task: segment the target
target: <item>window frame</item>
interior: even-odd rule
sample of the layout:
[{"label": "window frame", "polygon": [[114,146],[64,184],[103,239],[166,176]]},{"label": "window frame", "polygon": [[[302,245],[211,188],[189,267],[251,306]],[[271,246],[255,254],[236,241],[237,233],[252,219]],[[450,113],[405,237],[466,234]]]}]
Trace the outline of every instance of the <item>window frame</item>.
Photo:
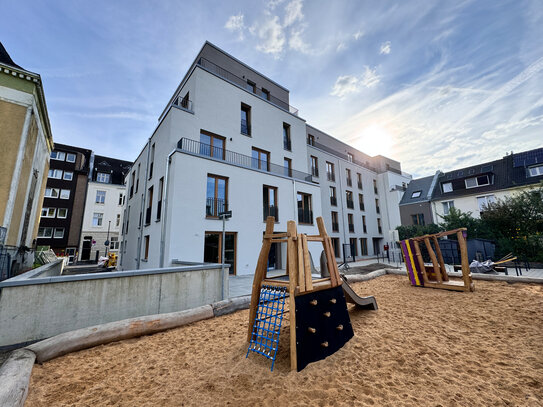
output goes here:
[{"label": "window frame", "polygon": [[[55,218],[57,213],[57,208],[53,207],[42,207],[41,216],[39,217],[44,218]],[[52,210],[52,215],[50,215],[50,211]],[[44,212],[45,210],[45,214],[44,216]]]},{"label": "window frame", "polygon": [[311,172],[312,176],[319,177],[318,161],[318,157],[312,155],[310,156],[311,162]]},{"label": "window frame", "polygon": [[[60,188],[54,188],[48,187],[45,189],[44,196],[45,198],[58,199],[60,195]],[[57,195],[55,196],[51,195],[47,195],[47,192],[48,190],[52,192],[55,191],[56,191]]]},{"label": "window frame", "polygon": [[[72,181],[73,179],[73,172],[71,171],[64,171],[62,180]],[[69,178],[65,177],[69,174]]]},{"label": "window frame", "polygon": [[[75,153],[67,153],[66,156],[66,162],[75,163],[77,156]],[[73,156],[73,160],[69,159],[72,155]]]},{"label": "window frame", "polygon": [[291,134],[291,128],[290,124],[283,122],[283,146],[285,151],[292,151],[292,144],[291,139],[292,141]]},{"label": "window frame", "polygon": [[[95,204],[97,204],[104,205],[107,193],[107,191],[97,190],[96,191]],[[103,198],[104,199],[99,199],[99,198]]]},{"label": "window frame", "polygon": [[[53,227],[39,227],[38,230],[37,238],[52,238],[53,236]],[[40,236],[40,231],[44,232],[46,231],[49,230],[50,232],[50,234],[46,235],[43,233],[42,232]]]},{"label": "window frame", "polygon": [[452,182],[448,181],[450,182],[442,182],[441,184],[442,192],[444,193],[448,193],[453,192],[453,187]]},{"label": "window frame", "polygon": [[[62,189],[60,190],[59,199],[68,200],[70,199],[71,194],[71,190],[69,189]],[[63,196],[64,192],[65,193],[67,192],[68,195],[67,196]]]},{"label": "window frame", "polygon": [[[485,175],[481,175],[473,177],[467,178],[464,180],[466,189],[470,189],[485,186],[491,185],[492,184],[492,180],[490,176],[487,174],[483,174]],[[484,183],[480,184],[478,179],[486,177],[487,183]],[[468,186],[468,181],[472,181],[470,180],[475,180],[475,184],[476,185]]]},{"label": "window frame", "polygon": [[[54,228],[53,237],[55,239],[62,239],[64,238],[64,234],[65,230],[64,228],[60,228],[56,227]],[[57,236],[57,231],[61,231],[62,232],[61,236]]]},{"label": "window frame", "polygon": [[245,124],[247,132],[243,132],[243,123],[244,119],[240,117],[240,133],[243,135],[251,137],[251,106],[241,102],[241,105],[240,112],[245,112],[246,116],[246,124]]},{"label": "window frame", "polygon": [[[292,159],[287,157],[284,157],[283,167],[284,169],[284,175],[291,178],[292,176]],[[285,167],[285,164],[289,164],[287,165]]]},{"label": "window frame", "polygon": [[444,215],[448,215],[450,213],[450,209],[453,208],[454,208],[454,200],[450,200],[448,201],[443,201],[442,204],[443,213]]},{"label": "window frame", "polygon": [[[296,197],[297,199],[298,219],[298,223],[301,224],[308,225],[312,225],[314,222],[312,210],[312,194],[303,192],[297,191]],[[303,211],[301,212],[309,211],[309,215],[311,219],[311,222],[304,222],[300,221],[299,210],[301,209]],[[308,204],[308,208],[306,208],[305,201],[304,197],[308,197],[307,204]],[[300,208],[300,202],[302,203],[301,208]]]},{"label": "window frame", "polygon": [[326,161],[326,165],[327,179],[329,181],[335,182],[335,172],[334,163],[332,163],[328,161]]},{"label": "window frame", "polygon": [[[103,218],[104,213],[102,212],[93,212],[92,225],[92,227],[102,227],[103,225]],[[95,222],[96,219],[96,224]],[[100,216],[97,216],[98,215]]]},{"label": "window frame", "polygon": [[[218,197],[219,184],[218,180],[224,180],[225,182],[224,204],[224,208],[227,209],[228,207],[228,182],[229,178],[227,177],[208,173],[206,177],[206,206],[209,199],[213,199],[213,209],[212,213],[216,213],[218,215],[208,215],[206,207],[206,219],[219,219],[218,214],[219,213],[218,208],[218,204],[217,200],[222,199]],[[207,196],[207,187],[209,178],[214,178],[214,195],[212,198]]]},{"label": "window frame", "polygon": [[[66,219],[68,216],[68,208],[57,208],[57,218],[60,219]],[[61,210],[65,211],[65,216],[60,216],[60,214]]]},{"label": "window frame", "polygon": [[[66,153],[61,151],[52,151],[50,155],[50,159],[60,161],[65,161],[66,155]],[[59,156],[62,156],[62,158],[59,158]],[[54,153],[54,157],[53,155]]]},{"label": "window frame", "polygon": [[[49,169],[48,174],[48,178],[53,179],[62,179],[63,175],[63,171],[60,169]],[[57,175],[58,173],[58,177]]]},{"label": "window frame", "polygon": [[422,194],[422,190],[416,190],[418,191],[413,191],[411,195],[412,200],[414,198],[419,198]]},{"label": "window frame", "polygon": [[[106,173],[98,171],[97,170],[96,177],[96,182],[107,184],[110,184],[111,182],[111,174]],[[108,181],[103,180],[104,178]]]},{"label": "window frame", "polygon": [[[251,165],[253,169],[256,169],[269,172],[270,170],[270,159],[271,153],[268,151],[253,146],[251,152],[252,152],[251,157]],[[265,155],[266,157],[266,168],[265,170],[261,168],[262,166],[262,162],[265,161],[261,159],[261,155]],[[255,158],[252,154],[256,152],[258,154],[258,158]],[[253,165],[255,165],[255,160],[258,164],[257,168]]]}]

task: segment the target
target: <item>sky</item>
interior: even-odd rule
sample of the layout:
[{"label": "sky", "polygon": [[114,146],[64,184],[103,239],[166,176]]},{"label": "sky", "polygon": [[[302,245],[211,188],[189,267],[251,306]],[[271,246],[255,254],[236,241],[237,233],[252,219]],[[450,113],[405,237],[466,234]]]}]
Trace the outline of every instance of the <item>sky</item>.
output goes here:
[{"label": "sky", "polygon": [[67,0],[11,2],[0,0],[3,18],[0,27],[0,39],[15,63],[42,76],[54,141],[93,149],[95,153],[133,161],[158,123],[158,118],[206,39],[290,90],[290,103],[309,124],[371,155],[381,154],[401,162],[404,171],[418,177],[498,159],[511,151],[518,152],[543,146],[543,3],[538,0],[347,1],[339,0],[168,1]]}]

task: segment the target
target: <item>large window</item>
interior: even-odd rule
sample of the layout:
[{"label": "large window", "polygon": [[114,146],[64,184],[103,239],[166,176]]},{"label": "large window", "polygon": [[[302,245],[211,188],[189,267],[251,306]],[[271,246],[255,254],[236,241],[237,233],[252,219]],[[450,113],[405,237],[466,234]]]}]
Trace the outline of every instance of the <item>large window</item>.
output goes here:
[{"label": "large window", "polygon": [[53,238],[63,238],[64,236],[64,228],[55,228]]},{"label": "large window", "polygon": [[72,153],[67,153],[66,157],[66,161],[72,163],[74,163],[76,160],[76,154]]},{"label": "large window", "polygon": [[283,135],[284,149],[290,151],[292,150],[291,146],[291,142],[290,125],[285,123],[283,123]]},{"label": "large window", "polygon": [[490,204],[495,203],[495,196],[493,195],[487,195],[485,196],[477,197],[477,200],[479,211],[483,211],[489,208]]},{"label": "large window", "polygon": [[151,221],[152,213],[152,206],[153,200],[154,186],[152,186],[148,189],[147,200],[147,206],[145,214],[145,225],[149,225]]},{"label": "large window", "polygon": [[64,161],[66,156],[66,152],[52,151],[50,157],[51,159],[55,160]]},{"label": "large window", "polygon": [[70,197],[70,190],[66,189],[61,189],[60,194],[60,199],[69,199]]},{"label": "large window", "polygon": [[161,213],[163,196],[164,182],[164,177],[161,177],[159,181],[158,197],[157,204],[157,212],[156,219],[158,222],[161,218]]},{"label": "large window", "polygon": [[276,187],[263,185],[263,220],[265,221],[268,216],[273,216],[276,222],[279,221],[278,212],[277,189]]},{"label": "large window", "polygon": [[228,186],[228,179],[220,176],[208,174],[207,178],[206,201],[206,217],[217,218],[220,213],[228,210],[227,198],[228,194],[227,188]]},{"label": "large window", "polygon": [[346,202],[347,208],[351,209],[355,209],[354,208],[353,196],[352,191],[346,191]]},{"label": "large window", "polygon": [[350,238],[349,240],[350,244],[351,256],[356,257],[354,256],[358,256],[357,243],[357,239],[355,238]]},{"label": "large window", "polygon": [[97,227],[102,226],[103,220],[103,213],[93,213],[93,217],[92,224],[93,227]]},{"label": "large window", "polygon": [[340,239],[336,237],[332,237],[331,239],[334,252],[334,256],[337,258],[340,258]]},{"label": "large window", "polygon": [[255,168],[267,171],[269,171],[270,167],[270,153],[264,150],[263,150],[253,147],[252,150],[252,167]]},{"label": "large window", "polygon": [[443,207],[443,211],[444,215],[448,215],[450,213],[450,209],[454,207],[454,201],[444,201],[446,202],[442,202]]},{"label": "large window", "polygon": [[63,175],[63,179],[66,180],[71,181],[73,178],[73,172],[65,171]]},{"label": "large window", "polygon": [[360,238],[361,254],[362,256],[366,256],[368,255],[367,242],[367,238]]},{"label": "large window", "polygon": [[488,175],[484,175],[482,176],[481,176],[470,178],[465,179],[465,182],[466,188],[473,188],[488,185],[490,185],[490,178]]},{"label": "large window", "polygon": [[57,214],[57,218],[59,218],[63,219],[67,218],[68,209],[66,208],[58,208]]},{"label": "large window", "polygon": [[44,197],[51,198],[58,198],[60,193],[60,190],[57,188],[46,188],[45,192]]},{"label": "large window", "polygon": [[151,236],[148,235],[144,236],[144,255],[143,259],[146,260],[148,260],[149,255],[149,251],[150,237]]},{"label": "large window", "polygon": [[379,218],[377,218],[378,232],[380,234],[382,234],[382,230],[381,219]]},{"label": "large window", "polygon": [[150,157],[150,161],[148,178],[149,180],[152,179],[153,173],[154,164],[155,150],[155,143],[153,143],[151,147]]},{"label": "large window", "polygon": [[110,183],[111,179],[111,174],[104,173],[100,172],[97,172],[96,179],[97,182],[104,183]]},{"label": "large window", "polygon": [[56,169],[50,169],[48,173],[48,177],[50,178],[57,179],[61,179],[62,177],[62,170]]},{"label": "large window", "polygon": [[530,177],[534,177],[538,176],[543,175],[543,165],[537,165],[539,166],[530,167],[528,170],[528,176]]},{"label": "large window", "polygon": [[377,182],[378,181],[374,179],[373,182],[374,193],[377,194],[378,194]]},{"label": "large window", "polygon": [[376,213],[380,213],[380,208],[379,199],[375,199]]},{"label": "large window", "polygon": [[209,132],[201,130],[200,139],[200,154],[221,159],[225,159],[225,138]]},{"label": "large window", "polygon": [[311,174],[316,177],[320,176],[319,175],[318,166],[318,158],[314,156],[311,156]]},{"label": "large window", "polygon": [[335,175],[334,168],[334,164],[329,162],[326,162],[327,180],[330,181],[335,181]]},{"label": "large window", "polygon": [[357,173],[357,181],[358,187],[359,189],[363,189],[362,179],[362,175],[359,173]]},{"label": "large window", "polygon": [[339,231],[338,212],[332,211],[331,213],[332,227],[332,231],[335,232],[339,232]]},{"label": "large window", "polygon": [[352,163],[354,158],[353,155],[354,154],[348,153],[347,154],[348,161]]},{"label": "large window", "polygon": [[366,216],[363,215],[362,217],[363,233],[367,233]]},{"label": "large window", "polygon": [[336,188],[337,187],[331,186],[329,187],[330,191],[330,204],[333,206],[337,206]]},{"label": "large window", "polygon": [[346,178],[347,186],[351,187],[352,185],[351,171],[350,169],[346,169]]},{"label": "large window", "polygon": [[305,224],[313,224],[313,218],[311,198],[310,194],[303,193],[297,192],[298,218],[298,222]]},{"label": "large window", "polygon": [[446,183],[442,183],[442,189],[443,193],[453,192],[453,187],[451,182],[444,182]]},{"label": "large window", "polygon": [[411,214],[413,226],[414,225],[421,225],[421,226],[425,225],[424,214],[413,214],[412,216]]},{"label": "large window", "polygon": [[284,175],[290,177],[292,177],[292,160],[289,158],[284,157]]},{"label": "large window", "polygon": [[349,231],[350,233],[354,233],[354,225],[353,214],[348,214],[348,225]]},{"label": "large window", "polygon": [[315,139],[313,135],[308,135],[307,138],[307,144],[313,146],[315,145]]},{"label": "large window", "polygon": [[40,238],[51,238],[53,235],[53,228],[51,227],[41,227],[38,229],[38,233],[37,237]]},{"label": "large window", "polygon": [[97,192],[96,190],[96,198],[95,203],[104,204],[105,202],[106,195],[106,191],[102,191],[98,190]]},{"label": "large window", "polygon": [[241,133],[245,135],[251,135],[251,107],[242,103],[241,106]]},{"label": "large window", "polygon": [[54,218],[56,215],[56,208],[42,208],[41,217],[44,218]]}]

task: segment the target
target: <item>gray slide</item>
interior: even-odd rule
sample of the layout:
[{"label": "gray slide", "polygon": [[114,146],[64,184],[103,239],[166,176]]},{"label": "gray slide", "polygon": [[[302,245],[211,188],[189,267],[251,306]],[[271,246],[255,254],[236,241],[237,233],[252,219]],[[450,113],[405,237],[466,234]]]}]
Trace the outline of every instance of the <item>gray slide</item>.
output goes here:
[{"label": "gray slide", "polygon": [[374,296],[362,297],[358,296],[350,286],[347,281],[347,279],[343,276],[341,276],[343,282],[342,286],[345,296],[346,301],[349,303],[355,304],[358,308],[368,310],[378,310],[377,303]]}]

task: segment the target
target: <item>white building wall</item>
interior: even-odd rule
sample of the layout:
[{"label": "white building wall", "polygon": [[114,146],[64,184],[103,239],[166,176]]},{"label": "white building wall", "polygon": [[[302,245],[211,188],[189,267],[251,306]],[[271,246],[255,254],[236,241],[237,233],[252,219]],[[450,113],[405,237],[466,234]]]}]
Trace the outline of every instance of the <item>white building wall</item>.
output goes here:
[{"label": "white building wall", "polygon": [[400,174],[390,171],[388,171],[382,174],[379,174],[379,184],[383,191],[382,195],[384,198],[382,203],[383,227],[383,232],[386,243],[387,242],[393,243],[394,239],[392,232],[396,229],[396,227],[401,225],[401,219],[399,207],[399,202],[401,201],[404,191],[403,186],[408,184],[412,178],[409,174]]}]

